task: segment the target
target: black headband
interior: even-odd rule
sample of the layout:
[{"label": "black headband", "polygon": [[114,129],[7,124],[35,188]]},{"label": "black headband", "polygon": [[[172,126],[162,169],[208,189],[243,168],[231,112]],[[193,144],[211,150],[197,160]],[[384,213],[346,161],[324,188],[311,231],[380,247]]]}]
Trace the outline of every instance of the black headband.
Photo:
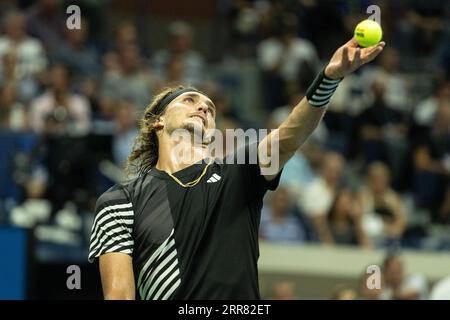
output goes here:
[{"label": "black headband", "polygon": [[168,95],[162,99],[152,112],[154,115],[158,115],[162,114],[165,110],[168,104],[174,100],[176,98],[182,94],[188,92],[196,92],[202,94],[204,94],[202,92],[194,88],[189,87],[191,88],[186,88],[178,89]]}]

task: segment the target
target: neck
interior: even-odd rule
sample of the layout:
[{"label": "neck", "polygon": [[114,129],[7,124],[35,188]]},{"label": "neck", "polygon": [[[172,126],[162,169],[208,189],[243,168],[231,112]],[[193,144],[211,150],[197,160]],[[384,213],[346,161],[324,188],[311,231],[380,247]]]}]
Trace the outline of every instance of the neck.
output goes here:
[{"label": "neck", "polygon": [[194,143],[185,139],[181,139],[181,141],[176,141],[164,132],[159,138],[158,159],[155,167],[159,170],[167,172],[172,174],[185,168],[206,158],[208,154],[208,149],[207,145]]}]

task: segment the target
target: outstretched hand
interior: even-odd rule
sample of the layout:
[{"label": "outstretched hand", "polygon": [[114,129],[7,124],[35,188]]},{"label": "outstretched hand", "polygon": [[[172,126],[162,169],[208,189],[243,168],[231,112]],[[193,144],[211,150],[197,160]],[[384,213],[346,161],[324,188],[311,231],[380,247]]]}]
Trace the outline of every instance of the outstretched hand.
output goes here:
[{"label": "outstretched hand", "polygon": [[335,52],[325,70],[325,75],[332,79],[339,79],[354,71],[360,67],[376,58],[382,51],[385,45],[385,42],[381,42],[376,45],[366,48],[360,48],[354,38],[353,38],[342,46]]}]

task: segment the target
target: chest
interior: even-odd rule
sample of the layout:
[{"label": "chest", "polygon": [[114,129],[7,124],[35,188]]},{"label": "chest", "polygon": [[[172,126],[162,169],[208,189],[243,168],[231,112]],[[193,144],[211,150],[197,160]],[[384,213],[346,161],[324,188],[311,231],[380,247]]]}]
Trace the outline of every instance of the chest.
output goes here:
[{"label": "chest", "polygon": [[[180,242],[195,239],[200,239],[214,230],[225,230],[240,224],[242,217],[239,213],[245,211],[247,206],[247,198],[245,190],[241,189],[239,177],[227,174],[219,168],[210,170],[205,175],[194,187],[183,187],[174,180],[167,180],[155,186],[150,186],[144,191],[145,196],[136,199],[134,230],[136,241],[151,244],[162,243],[174,229],[175,235]],[[179,180],[184,183],[194,180],[196,176],[191,177],[183,177]]]}]

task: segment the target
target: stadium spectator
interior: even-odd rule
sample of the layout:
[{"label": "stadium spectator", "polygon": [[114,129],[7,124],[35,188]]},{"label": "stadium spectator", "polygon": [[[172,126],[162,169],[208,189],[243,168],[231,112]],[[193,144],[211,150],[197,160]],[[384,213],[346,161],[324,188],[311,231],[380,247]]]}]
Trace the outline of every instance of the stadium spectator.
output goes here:
[{"label": "stadium spectator", "polygon": [[428,285],[425,278],[419,274],[407,274],[405,268],[402,258],[396,254],[388,254],[383,263],[383,273],[384,283],[380,298],[383,300],[409,300],[426,299],[428,296]]},{"label": "stadium spectator", "polygon": [[401,238],[406,226],[406,216],[405,209],[400,196],[390,186],[390,172],[387,166],[379,162],[375,162],[369,166],[367,172],[366,183],[362,188],[359,197],[361,202],[363,213],[363,227],[366,233],[375,245],[387,245],[391,243],[395,243]]},{"label": "stadium spectator", "polygon": [[44,45],[47,52],[53,52],[64,40],[64,31],[66,28],[66,18],[63,12],[61,4],[62,2],[58,0],[38,0],[34,5],[29,8],[26,13],[26,19],[27,29],[31,35],[38,38]]},{"label": "stadium spectator", "polygon": [[138,33],[135,24],[130,21],[124,21],[119,24],[115,30],[114,42],[112,48],[112,52],[119,52],[124,49],[131,45],[135,46],[139,46],[138,39]]},{"label": "stadium spectator", "polygon": [[329,152],[324,155],[321,165],[319,176],[310,184],[306,188],[299,199],[298,204],[299,208],[310,218],[314,226],[315,231],[319,239],[322,243],[329,244],[333,244],[333,236],[327,222],[327,215],[331,208],[339,188],[345,163],[343,158],[338,154],[333,152]]},{"label": "stadium spectator", "polygon": [[47,65],[47,58],[43,47],[40,41],[27,35],[25,28],[24,16],[20,12],[10,11],[4,16],[3,23],[5,31],[4,35],[0,37],[0,74],[0,84],[8,82],[16,82],[17,98],[23,102],[28,102],[36,94],[38,87],[38,83],[42,80],[43,74]]},{"label": "stadium spectator", "polygon": [[6,14],[4,18],[4,23],[5,35],[0,37],[0,58],[9,52],[13,52],[17,58],[16,70],[15,71],[19,78],[23,78],[29,76],[35,76],[41,72],[46,68],[47,61],[43,47],[40,41],[27,35],[25,27],[25,18],[20,12],[13,11]]},{"label": "stadium spectator", "polygon": [[289,195],[287,190],[281,187],[271,194],[271,198],[269,203],[263,207],[261,216],[260,237],[267,240],[275,242],[285,242],[300,243],[305,241],[305,232],[295,212],[295,206],[289,199]]},{"label": "stadium spectator", "polygon": [[118,56],[118,66],[110,65],[103,77],[100,93],[104,110],[111,110],[110,106],[113,101],[118,99],[127,101],[136,107],[137,112],[143,110],[151,100],[155,89],[158,87],[158,82],[150,70],[143,61],[139,48],[136,44],[129,44],[119,49],[121,50],[117,52]]},{"label": "stadium spectator", "polygon": [[333,204],[328,214],[328,224],[332,237],[334,244],[368,246],[368,240],[362,225],[363,212],[360,204],[353,193],[348,189],[345,188],[338,191]]},{"label": "stadium spectator", "polygon": [[66,65],[74,74],[74,81],[77,82],[86,78],[93,78],[98,75],[100,71],[98,54],[92,47],[88,46],[87,42],[89,34],[89,24],[87,20],[81,18],[81,25],[79,29],[65,29],[65,35],[66,41],[59,45],[51,57],[53,62]]},{"label": "stadium spectator", "polygon": [[274,32],[275,36],[269,38],[262,41],[258,46],[257,52],[259,65],[263,73],[263,87],[266,97],[269,110],[273,110],[277,106],[288,104],[287,88],[293,85],[298,86],[304,89],[312,80],[318,68],[319,61],[315,47],[309,40],[301,38],[297,36],[297,19],[294,14],[289,13],[279,18],[279,24]]},{"label": "stadium spectator", "polygon": [[[442,82],[437,84],[432,94],[432,95],[421,101],[419,103],[416,107],[413,114],[413,120],[416,126],[422,129],[426,129],[430,128],[433,124],[438,109],[440,104],[450,103],[450,82]],[[421,131],[417,133],[419,135],[424,132]]]},{"label": "stadium spectator", "polygon": [[63,65],[55,65],[50,70],[50,85],[47,91],[32,101],[30,111],[30,124],[35,133],[53,133],[75,135],[84,135],[88,133],[91,123],[91,112],[88,100],[82,96],[71,92],[71,75],[69,70]]},{"label": "stadium spectator", "polygon": [[439,209],[446,199],[446,195],[448,188],[448,179],[450,172],[450,166],[449,162],[450,154],[450,102],[444,101],[438,108],[434,121],[433,126],[417,139],[414,154],[415,177],[414,178],[414,188],[416,200],[416,205],[420,208],[430,209],[432,216],[434,222],[444,222],[438,214]]},{"label": "stadium spectator", "polygon": [[161,79],[169,79],[169,71],[174,71],[169,69],[170,62],[174,63],[174,61],[178,64],[177,67],[182,66],[179,77],[183,84],[187,85],[200,86],[206,81],[204,72],[205,64],[202,54],[192,49],[192,45],[194,34],[192,27],[188,24],[184,22],[178,21],[171,24],[169,28],[169,43],[167,48],[157,51],[153,57],[153,63],[156,72]]},{"label": "stadium spectator", "polygon": [[[408,88],[405,76],[405,74],[399,70],[399,65],[400,57],[398,51],[391,47],[386,50],[384,55],[380,56],[379,67],[368,68],[364,74],[367,82],[371,84],[375,82],[384,82],[384,103],[391,108],[403,114],[409,114],[412,110],[411,105],[408,99]],[[375,95],[374,100],[378,97]]]},{"label": "stadium spectator", "polygon": [[8,83],[0,87],[0,129],[15,131],[25,131],[27,128],[27,114],[24,105],[17,101],[15,96],[16,92],[14,83]]},{"label": "stadium spectator", "polygon": [[408,147],[407,135],[408,131],[408,127],[405,123],[402,114],[388,105],[386,101],[386,86],[385,81],[380,78],[372,84],[372,89],[375,99],[372,105],[361,113],[357,119],[359,143],[364,161],[366,165],[375,161],[381,161],[387,163],[394,174],[392,181],[397,189],[405,184],[405,178],[404,173]]}]

